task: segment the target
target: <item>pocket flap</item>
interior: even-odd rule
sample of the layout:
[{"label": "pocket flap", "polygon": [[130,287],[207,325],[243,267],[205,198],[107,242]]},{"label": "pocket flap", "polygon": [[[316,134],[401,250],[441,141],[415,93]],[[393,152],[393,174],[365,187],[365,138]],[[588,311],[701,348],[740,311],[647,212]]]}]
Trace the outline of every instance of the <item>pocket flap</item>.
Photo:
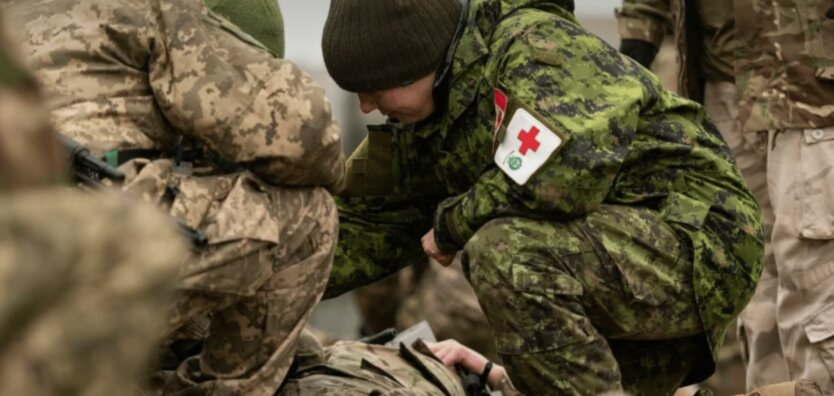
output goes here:
[{"label": "pocket flap", "polygon": [[808,338],[811,343],[816,343],[834,336],[834,304],[829,304],[821,309],[805,323],[805,331]]},{"label": "pocket flap", "polygon": [[666,199],[661,205],[659,211],[662,218],[667,221],[687,225],[697,229],[702,228],[704,221],[710,210],[710,205],[679,193],[670,193]]}]

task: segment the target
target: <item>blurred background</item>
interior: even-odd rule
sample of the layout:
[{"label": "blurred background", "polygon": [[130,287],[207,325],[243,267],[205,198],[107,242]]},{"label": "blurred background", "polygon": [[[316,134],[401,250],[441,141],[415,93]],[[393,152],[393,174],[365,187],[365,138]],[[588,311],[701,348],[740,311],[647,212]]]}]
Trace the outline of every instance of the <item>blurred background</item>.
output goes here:
[{"label": "blurred background", "polygon": [[[329,7],[330,0],[279,0],[285,20],[286,38],[286,57],[311,73],[316,80],[325,87],[333,108],[334,115],[342,127],[344,135],[344,150],[348,154],[359,144],[366,134],[365,125],[385,122],[380,113],[362,114],[358,108],[358,100],[355,95],[342,91],[329,77],[325,68],[320,46],[322,33]],[[359,320],[352,296],[348,294],[335,299],[323,302],[317,309],[312,320],[313,326],[325,332],[328,336],[340,339],[358,339]],[[601,0],[587,1],[577,0],[576,14],[584,26],[613,45],[618,46],[618,38],[614,10],[621,0]]]}]

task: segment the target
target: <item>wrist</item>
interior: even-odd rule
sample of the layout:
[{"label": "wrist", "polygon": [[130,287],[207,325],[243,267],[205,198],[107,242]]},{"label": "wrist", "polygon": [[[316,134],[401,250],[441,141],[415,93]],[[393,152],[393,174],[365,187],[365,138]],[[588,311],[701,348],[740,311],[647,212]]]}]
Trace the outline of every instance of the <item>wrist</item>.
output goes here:
[{"label": "wrist", "polygon": [[498,389],[502,381],[506,376],[506,372],[504,368],[500,365],[494,364],[493,368],[489,373],[487,378],[487,382],[491,389]]}]

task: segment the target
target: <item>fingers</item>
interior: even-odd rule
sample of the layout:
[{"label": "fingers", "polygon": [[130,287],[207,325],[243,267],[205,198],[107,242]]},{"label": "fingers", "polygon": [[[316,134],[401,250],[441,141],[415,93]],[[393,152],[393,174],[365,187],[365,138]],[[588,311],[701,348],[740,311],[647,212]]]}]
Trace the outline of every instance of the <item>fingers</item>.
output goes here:
[{"label": "fingers", "polygon": [[440,251],[435,242],[434,235],[434,230],[432,229],[421,238],[422,247],[426,255],[434,259],[443,266],[447,266],[451,265],[455,257],[455,253],[444,253]]}]

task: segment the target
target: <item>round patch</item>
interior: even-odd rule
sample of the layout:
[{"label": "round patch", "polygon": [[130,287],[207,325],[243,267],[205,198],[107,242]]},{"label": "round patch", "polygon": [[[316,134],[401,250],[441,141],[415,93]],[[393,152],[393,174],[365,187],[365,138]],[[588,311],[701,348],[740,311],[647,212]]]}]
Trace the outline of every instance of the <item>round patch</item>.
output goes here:
[{"label": "round patch", "polygon": [[513,156],[509,158],[508,164],[511,170],[518,170],[522,165],[522,159],[517,156]]}]

